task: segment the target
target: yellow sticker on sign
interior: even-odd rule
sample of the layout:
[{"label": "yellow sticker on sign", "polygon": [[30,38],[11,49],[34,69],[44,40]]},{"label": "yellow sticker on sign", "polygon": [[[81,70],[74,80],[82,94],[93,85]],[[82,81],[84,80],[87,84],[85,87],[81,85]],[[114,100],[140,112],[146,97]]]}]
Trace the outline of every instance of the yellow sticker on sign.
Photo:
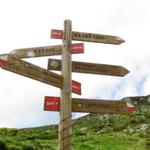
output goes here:
[{"label": "yellow sticker on sign", "polygon": [[52,60],[50,63],[51,68],[53,69],[57,69],[59,66],[59,62],[55,60]]}]

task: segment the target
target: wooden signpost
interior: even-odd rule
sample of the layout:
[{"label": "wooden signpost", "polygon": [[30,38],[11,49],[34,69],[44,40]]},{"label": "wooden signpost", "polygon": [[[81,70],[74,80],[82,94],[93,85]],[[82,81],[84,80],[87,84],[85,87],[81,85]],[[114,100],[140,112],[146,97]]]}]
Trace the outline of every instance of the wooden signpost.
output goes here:
[{"label": "wooden signpost", "polygon": [[[126,41],[123,40],[123,39],[117,36],[115,36],[100,34],[91,33],[77,32],[73,31],[72,34],[72,40],[80,41],[93,42],[99,43],[112,44],[120,45],[121,44]],[[60,39],[64,38],[63,37],[64,32],[62,30],[52,29],[51,32],[51,38]]]},{"label": "wooden signpost", "polygon": [[[109,65],[103,64],[99,64],[83,62],[72,61],[72,72],[81,73],[96,74],[103,75],[118,76],[122,76],[120,77],[124,76],[130,72],[125,68],[121,66]],[[62,67],[61,66],[61,60],[53,59],[49,59],[48,64],[48,70],[51,70],[60,71]]]},{"label": "wooden signpost", "polygon": [[[62,53],[62,45],[54,45],[56,46],[51,46],[37,47],[29,48],[17,49],[10,52],[10,54],[18,57],[19,58],[28,58],[39,57],[48,56],[61,55]],[[84,44],[82,43],[74,43],[76,44],[72,44],[71,47],[71,53],[74,54],[84,53]]]},{"label": "wooden signpost", "polygon": [[[61,97],[60,104],[60,115],[64,113],[66,114],[66,117],[60,117],[59,132],[59,150],[70,150],[72,149],[71,144],[71,127],[71,123],[69,115],[71,116],[70,111],[71,109],[80,112],[84,111],[85,112],[93,112],[97,111],[106,112],[106,108],[104,109],[98,109],[103,105],[96,101],[86,100],[86,101],[82,99],[77,101],[73,98],[71,104],[71,96],[69,90],[69,83],[71,75],[70,71],[75,72],[84,73],[97,74],[108,75],[119,76],[123,76],[130,72],[129,71],[121,66],[117,66],[98,64],[79,62],[72,62],[72,68],[71,65],[70,54],[69,49],[71,41],[72,40],[82,41],[93,42],[109,44],[114,44],[118,45],[126,41],[120,38],[121,37],[107,35],[99,34],[88,33],[78,32],[71,31],[71,24],[68,31],[64,27],[64,31],[60,30],[52,30],[51,33],[51,38],[59,39],[63,39],[64,47],[66,47],[63,52],[62,55],[62,61],[54,60],[49,60],[48,66],[48,70],[61,70],[65,77],[69,76],[68,77],[68,80],[63,80],[69,82],[63,82],[67,88],[64,92],[64,95],[66,91],[66,97],[68,98]],[[107,112],[116,112],[120,113],[127,112],[128,110],[124,103],[121,102],[119,105],[115,103],[115,105],[109,105],[109,107],[107,107]],[[60,138],[65,134],[66,136],[67,134],[62,130],[66,130],[68,131],[68,142],[68,147],[63,145],[67,145],[66,140],[67,138]],[[65,21],[65,23],[72,24],[69,22],[71,21]],[[64,121],[68,119],[68,128],[67,126],[67,122]],[[66,106],[65,106],[64,102],[67,102]],[[65,39],[65,37],[68,37],[68,40]],[[60,131],[64,132],[64,134],[63,133],[62,135]],[[104,106],[108,106],[108,103],[107,105]],[[66,60],[63,59],[65,58]],[[68,96],[67,94],[68,91]],[[61,121],[64,120],[63,122]]]},{"label": "wooden signpost", "polygon": [[[126,114],[130,113],[134,111],[134,107],[133,105],[129,105],[127,102],[118,100],[102,100],[90,99],[86,99],[72,98],[72,112],[81,112],[88,113],[88,112],[92,113],[96,113],[107,114],[107,113],[112,114]],[[60,97],[46,96],[45,95],[44,110],[47,111],[60,111]]]},{"label": "wooden signpost", "polygon": [[[121,66],[117,66],[111,65],[90,63],[82,62],[72,61],[71,54],[84,53],[84,48],[83,43],[72,44],[72,40],[81,41],[101,43],[118,45],[123,43],[125,41],[119,37],[115,36],[101,34],[78,32],[72,31],[72,22],[69,20],[65,20],[64,25],[64,30],[51,30],[51,38],[59,39],[63,39],[63,45],[47,46],[22,49],[18,49],[14,50],[7,54],[0,55],[0,67],[6,70],[25,76],[44,83],[57,87],[61,89],[61,97],[46,97],[45,102],[44,109],[50,111],[60,111],[59,136],[59,142],[58,150],[72,150],[72,120],[71,116],[72,112],[107,113],[111,113],[127,114],[133,112],[134,107],[125,102],[121,101],[101,100],[72,98],[72,92],[81,95],[81,84],[78,82],[72,80],[72,72],[83,73],[104,75],[119,76],[124,76],[130,72],[127,69]],[[63,60],[55,60],[50,59],[48,64],[48,69],[45,69],[20,59],[23,58],[27,58],[47,56],[52,56],[55,55],[61,55]],[[61,70],[61,75],[52,72],[47,70],[55,70]]]},{"label": "wooden signpost", "polygon": [[130,112],[131,112],[130,106],[128,109],[127,102],[124,103],[123,101],[115,100],[103,100],[87,99],[83,99],[75,98],[73,99],[72,108],[74,112],[83,112],[88,113],[88,112],[92,113],[96,113],[107,114],[107,113],[112,114],[126,114]]}]

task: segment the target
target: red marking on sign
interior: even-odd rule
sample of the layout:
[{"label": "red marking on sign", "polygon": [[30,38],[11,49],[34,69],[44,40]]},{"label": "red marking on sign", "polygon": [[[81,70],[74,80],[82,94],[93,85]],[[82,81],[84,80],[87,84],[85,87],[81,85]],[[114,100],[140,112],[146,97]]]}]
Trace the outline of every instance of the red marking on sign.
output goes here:
[{"label": "red marking on sign", "polygon": [[127,103],[127,108],[129,113],[133,112],[134,110],[134,105],[133,105],[129,103]]},{"label": "red marking on sign", "polygon": [[52,30],[51,31],[51,38],[60,39],[64,38],[63,37],[63,31],[62,30],[58,30],[54,29]]},{"label": "red marking on sign", "polygon": [[73,54],[80,53],[84,53],[84,44],[82,43],[75,43],[77,44],[72,44],[71,53]]},{"label": "red marking on sign", "polygon": [[53,97],[45,96],[44,110],[50,111],[48,110],[55,111],[59,111],[60,107],[60,98],[58,97]]},{"label": "red marking on sign", "polygon": [[0,60],[0,65],[1,67],[5,67],[7,65],[7,61],[3,60]]},{"label": "red marking on sign", "polygon": [[128,112],[130,113],[134,111],[134,107],[128,107]]},{"label": "red marking on sign", "polygon": [[76,81],[72,81],[72,92],[77,94],[81,95],[81,83],[80,83]]}]

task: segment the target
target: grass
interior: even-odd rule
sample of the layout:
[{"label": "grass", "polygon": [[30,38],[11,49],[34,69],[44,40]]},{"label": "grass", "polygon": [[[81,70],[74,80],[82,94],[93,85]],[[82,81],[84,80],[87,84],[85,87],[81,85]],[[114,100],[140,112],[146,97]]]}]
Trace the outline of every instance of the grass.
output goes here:
[{"label": "grass", "polygon": [[86,150],[120,150],[146,150],[144,142],[145,141],[144,139],[140,139],[136,137],[133,135],[131,136],[123,134],[116,133],[112,135],[105,134],[103,135],[99,135],[92,133],[87,136],[74,137],[73,140],[73,144],[74,150],[81,150],[79,149]]},{"label": "grass", "polygon": [[[135,134],[130,135],[120,132],[116,132],[104,134],[100,134],[95,132],[90,131],[86,131],[86,132],[87,133],[76,136],[74,134],[73,139],[73,150],[147,150],[145,146],[145,138],[141,138],[139,137]],[[31,139],[29,138],[24,134],[24,136],[7,136],[2,138],[1,136],[0,141],[2,141],[7,144],[7,149],[11,149],[15,148],[15,150],[23,150],[27,149],[32,150],[32,149],[42,150],[56,150],[58,144],[57,139],[56,137],[52,139],[52,138],[43,139],[41,138],[42,137],[33,139],[32,137]]]}]

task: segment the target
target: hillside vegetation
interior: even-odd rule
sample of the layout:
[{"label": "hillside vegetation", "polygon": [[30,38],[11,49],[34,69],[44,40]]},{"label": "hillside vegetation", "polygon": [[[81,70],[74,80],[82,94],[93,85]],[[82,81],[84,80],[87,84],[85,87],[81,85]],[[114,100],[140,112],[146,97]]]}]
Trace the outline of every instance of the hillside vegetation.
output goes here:
[{"label": "hillside vegetation", "polygon": [[[147,103],[143,103],[144,101],[138,105],[135,113],[128,115],[112,115],[104,114],[106,115],[96,114],[90,114],[79,119],[73,121],[73,150],[150,150],[150,105]],[[56,125],[52,125],[50,126],[46,126],[33,128],[23,129],[0,128],[0,150],[57,150],[58,126]]]}]

